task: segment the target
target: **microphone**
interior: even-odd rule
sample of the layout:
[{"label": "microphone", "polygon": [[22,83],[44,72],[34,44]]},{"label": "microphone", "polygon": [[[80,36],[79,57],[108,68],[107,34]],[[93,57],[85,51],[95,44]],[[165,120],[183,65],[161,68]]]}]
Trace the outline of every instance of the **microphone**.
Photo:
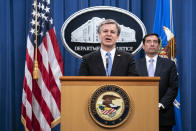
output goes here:
[{"label": "microphone", "polygon": [[106,59],[106,69],[108,72],[108,56]]}]

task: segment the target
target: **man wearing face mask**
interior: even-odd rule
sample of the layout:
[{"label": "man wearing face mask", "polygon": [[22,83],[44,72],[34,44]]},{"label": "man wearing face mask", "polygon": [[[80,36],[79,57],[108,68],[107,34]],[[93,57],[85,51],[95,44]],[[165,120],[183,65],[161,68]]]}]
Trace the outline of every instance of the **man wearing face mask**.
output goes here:
[{"label": "man wearing face mask", "polygon": [[80,66],[79,75],[82,76],[137,76],[138,74],[136,70],[135,63],[135,61],[133,55],[127,52],[121,51],[116,49],[116,43],[119,37],[120,33],[120,27],[118,23],[114,20],[112,19],[107,19],[102,22],[101,23],[98,28],[98,33],[100,40],[101,47],[100,49],[96,51],[83,56],[82,61]]}]

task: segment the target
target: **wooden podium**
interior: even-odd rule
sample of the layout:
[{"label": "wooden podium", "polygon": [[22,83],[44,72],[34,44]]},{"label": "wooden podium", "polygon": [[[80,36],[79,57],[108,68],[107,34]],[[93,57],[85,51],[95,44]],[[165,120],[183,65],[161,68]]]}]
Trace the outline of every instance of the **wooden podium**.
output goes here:
[{"label": "wooden podium", "polygon": [[[118,77],[96,76],[64,76],[60,78],[62,87],[61,88],[61,131],[104,131],[108,130],[117,131],[159,131],[158,106],[158,89],[160,77]],[[125,91],[131,99],[133,106],[133,110],[130,114],[128,118],[123,124],[118,127],[112,128],[110,129],[102,127],[95,123],[95,122],[91,117],[88,110],[88,103],[91,96],[96,89],[105,85],[117,85]]]}]

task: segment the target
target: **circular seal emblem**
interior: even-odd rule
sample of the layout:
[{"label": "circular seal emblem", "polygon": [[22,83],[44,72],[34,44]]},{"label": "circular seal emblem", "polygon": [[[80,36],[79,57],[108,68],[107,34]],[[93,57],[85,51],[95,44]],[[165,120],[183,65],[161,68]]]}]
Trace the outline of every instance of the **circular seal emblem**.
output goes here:
[{"label": "circular seal emblem", "polygon": [[131,111],[131,104],[130,99],[126,92],[121,88],[115,85],[106,85],[97,89],[92,95],[89,101],[89,111],[90,115],[95,122],[102,127],[111,128],[117,127],[123,124],[127,119]]},{"label": "circular seal emblem", "polygon": [[142,48],[142,40],[144,36],[146,33],[146,29],[144,25],[140,19],[135,15],[128,11],[120,8],[109,6],[93,6],[95,7],[91,7],[83,9],[75,13],[68,18],[64,23],[61,29],[61,38],[65,47],[70,53],[79,58],[80,58],[84,55],[97,50],[100,48],[100,41],[98,36],[97,29],[100,23],[106,19],[112,19],[116,20],[119,24],[121,29],[121,32],[118,40],[116,44],[116,48],[120,50],[122,50],[135,54]]}]

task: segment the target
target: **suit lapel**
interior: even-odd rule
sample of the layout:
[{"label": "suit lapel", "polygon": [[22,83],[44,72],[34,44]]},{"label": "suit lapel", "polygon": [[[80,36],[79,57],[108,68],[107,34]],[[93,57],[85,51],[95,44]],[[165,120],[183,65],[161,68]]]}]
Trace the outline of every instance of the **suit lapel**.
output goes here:
[{"label": "suit lapel", "polygon": [[[106,73],[105,69],[101,55],[101,53],[99,49],[95,54],[95,57],[93,57],[97,59],[95,61],[98,69],[102,75],[106,75]],[[100,65],[100,63],[101,63],[101,64]]]},{"label": "suit lapel", "polygon": [[158,56],[157,60],[155,74],[155,76],[160,76],[160,74],[162,66],[161,58],[159,57]]},{"label": "suit lapel", "polygon": [[118,67],[120,63],[121,53],[117,50],[116,50],[113,62],[112,68],[111,75],[113,74],[117,74],[116,71],[117,73],[118,69],[117,67]]},{"label": "suit lapel", "polygon": [[[142,70],[141,71],[142,76],[148,76],[148,73],[146,63],[146,59],[144,57],[142,60],[141,58],[141,63],[140,64],[142,65],[138,66],[141,68],[138,70]],[[144,67],[144,65],[145,65],[145,66]]]}]

